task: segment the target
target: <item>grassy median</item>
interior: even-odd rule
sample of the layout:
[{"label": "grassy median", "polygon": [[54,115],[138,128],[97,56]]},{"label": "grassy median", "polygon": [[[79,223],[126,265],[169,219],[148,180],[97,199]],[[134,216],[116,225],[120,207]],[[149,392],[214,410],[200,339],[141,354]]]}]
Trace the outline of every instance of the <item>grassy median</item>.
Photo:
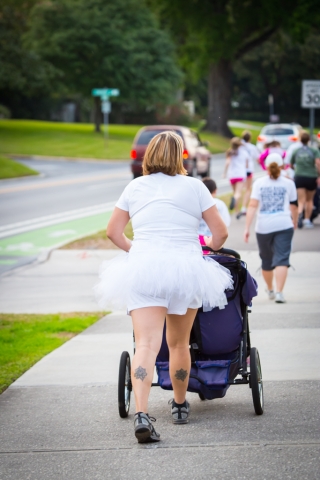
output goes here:
[{"label": "grassy median", "polygon": [[[141,127],[137,125],[110,125],[108,138],[106,141],[103,133],[96,133],[92,124],[50,122],[27,120],[0,120],[0,154],[23,155],[39,155],[57,157],[92,158],[101,159],[129,159],[134,136]],[[217,134],[202,132],[201,139],[209,143],[208,147],[213,154],[225,151],[229,145],[229,140]]]},{"label": "grassy median", "polygon": [[105,315],[103,312],[94,312],[92,313],[73,313],[40,315],[36,314],[0,314],[0,393],[2,393],[6,388],[26,371],[43,357],[94,323]]},{"label": "grassy median", "polygon": [[19,177],[32,175],[36,175],[39,173],[34,170],[22,164],[8,158],[0,156],[0,179],[6,179]]}]

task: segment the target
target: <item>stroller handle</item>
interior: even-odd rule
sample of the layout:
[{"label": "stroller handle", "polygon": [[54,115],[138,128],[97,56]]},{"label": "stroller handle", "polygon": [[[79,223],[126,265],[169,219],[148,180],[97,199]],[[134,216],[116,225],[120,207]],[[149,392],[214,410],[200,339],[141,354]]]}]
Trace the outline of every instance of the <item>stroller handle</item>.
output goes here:
[{"label": "stroller handle", "polygon": [[230,255],[240,260],[241,258],[240,254],[237,252],[231,249],[222,248],[218,250],[214,251],[211,247],[203,245],[202,248],[203,251],[210,251],[214,253],[219,253],[223,254]]}]

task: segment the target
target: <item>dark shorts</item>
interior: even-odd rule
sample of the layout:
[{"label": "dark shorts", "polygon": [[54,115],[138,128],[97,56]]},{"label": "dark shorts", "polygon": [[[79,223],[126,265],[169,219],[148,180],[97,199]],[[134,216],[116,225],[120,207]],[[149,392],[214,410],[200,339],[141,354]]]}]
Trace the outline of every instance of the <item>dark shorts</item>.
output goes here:
[{"label": "dark shorts", "polygon": [[253,172],[247,172],[247,178],[252,178],[253,176]]},{"label": "dark shorts", "polygon": [[294,228],[284,230],[265,234],[256,233],[257,240],[259,248],[259,254],[262,261],[262,269],[269,272],[278,266],[290,266],[289,259],[291,248]]},{"label": "dark shorts", "polygon": [[307,189],[305,190],[312,191],[317,189],[317,177],[297,176],[295,176],[294,179],[295,184],[297,189],[300,188]]}]

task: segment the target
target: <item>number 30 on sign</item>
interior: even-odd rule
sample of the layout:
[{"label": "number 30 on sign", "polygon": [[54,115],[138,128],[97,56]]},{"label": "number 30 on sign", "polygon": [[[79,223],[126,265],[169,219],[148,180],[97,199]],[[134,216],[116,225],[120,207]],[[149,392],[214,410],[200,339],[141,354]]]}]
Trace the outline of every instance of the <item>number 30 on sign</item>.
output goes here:
[{"label": "number 30 on sign", "polygon": [[302,86],[301,107],[304,108],[320,108],[320,80],[305,80],[302,82]]}]

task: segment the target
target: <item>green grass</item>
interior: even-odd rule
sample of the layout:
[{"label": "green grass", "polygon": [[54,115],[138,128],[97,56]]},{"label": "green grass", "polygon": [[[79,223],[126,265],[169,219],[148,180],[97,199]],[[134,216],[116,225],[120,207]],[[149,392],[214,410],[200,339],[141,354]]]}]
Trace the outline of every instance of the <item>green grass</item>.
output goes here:
[{"label": "green grass", "polygon": [[[62,246],[61,249],[93,249],[98,247],[103,248],[113,248],[112,242],[111,242],[106,235],[106,230],[103,230],[96,233],[82,238],[74,241],[68,244]],[[131,241],[133,238],[133,231],[131,221],[130,221],[125,228],[124,233]]]},{"label": "green grass", "polygon": [[[109,136],[106,142],[103,133],[95,133],[93,124],[88,124],[35,121],[31,120],[0,120],[0,155],[37,155],[57,157],[92,158],[101,159],[128,160],[134,137],[141,126],[135,125],[109,125]],[[201,132],[200,136],[202,140],[208,142],[211,153],[225,152],[229,146],[229,139],[209,132]],[[248,128],[252,134],[252,139],[254,143],[260,131]],[[232,128],[234,135],[240,136],[244,128]],[[257,122],[243,121],[244,123],[263,127],[263,123]]]},{"label": "green grass", "polygon": [[96,312],[94,313],[74,313],[42,315],[8,314],[0,314],[0,393],[4,391],[8,386],[44,356],[60,346],[73,336],[81,332],[102,317],[103,313]]},{"label": "green grass", "polygon": [[230,140],[220,135],[204,131],[200,133],[200,137],[202,141],[204,141],[208,142],[208,148],[212,154],[224,152],[228,149],[230,145]]},{"label": "green grass", "polygon": [[[103,133],[96,133],[92,124],[70,124],[55,122],[51,122],[19,120],[0,120],[0,154],[25,155],[37,155],[82,158],[113,159],[129,159],[133,140],[136,133],[141,127],[137,125],[109,125],[109,137],[106,143]],[[216,134],[205,132],[201,134],[202,140],[209,142],[209,148],[212,153],[217,153],[225,151],[229,145],[228,139]]]},{"label": "green grass", "polygon": [[52,122],[17,120],[0,120],[0,153],[5,154],[40,155],[49,156],[106,159],[129,159],[132,141],[140,126],[128,125],[110,125],[109,130],[109,138],[106,143],[103,133],[96,133],[92,124],[71,124]]},{"label": "green grass", "polygon": [[15,161],[2,156],[0,156],[0,179],[5,179],[31,175],[36,175],[39,173],[26,166]]}]

